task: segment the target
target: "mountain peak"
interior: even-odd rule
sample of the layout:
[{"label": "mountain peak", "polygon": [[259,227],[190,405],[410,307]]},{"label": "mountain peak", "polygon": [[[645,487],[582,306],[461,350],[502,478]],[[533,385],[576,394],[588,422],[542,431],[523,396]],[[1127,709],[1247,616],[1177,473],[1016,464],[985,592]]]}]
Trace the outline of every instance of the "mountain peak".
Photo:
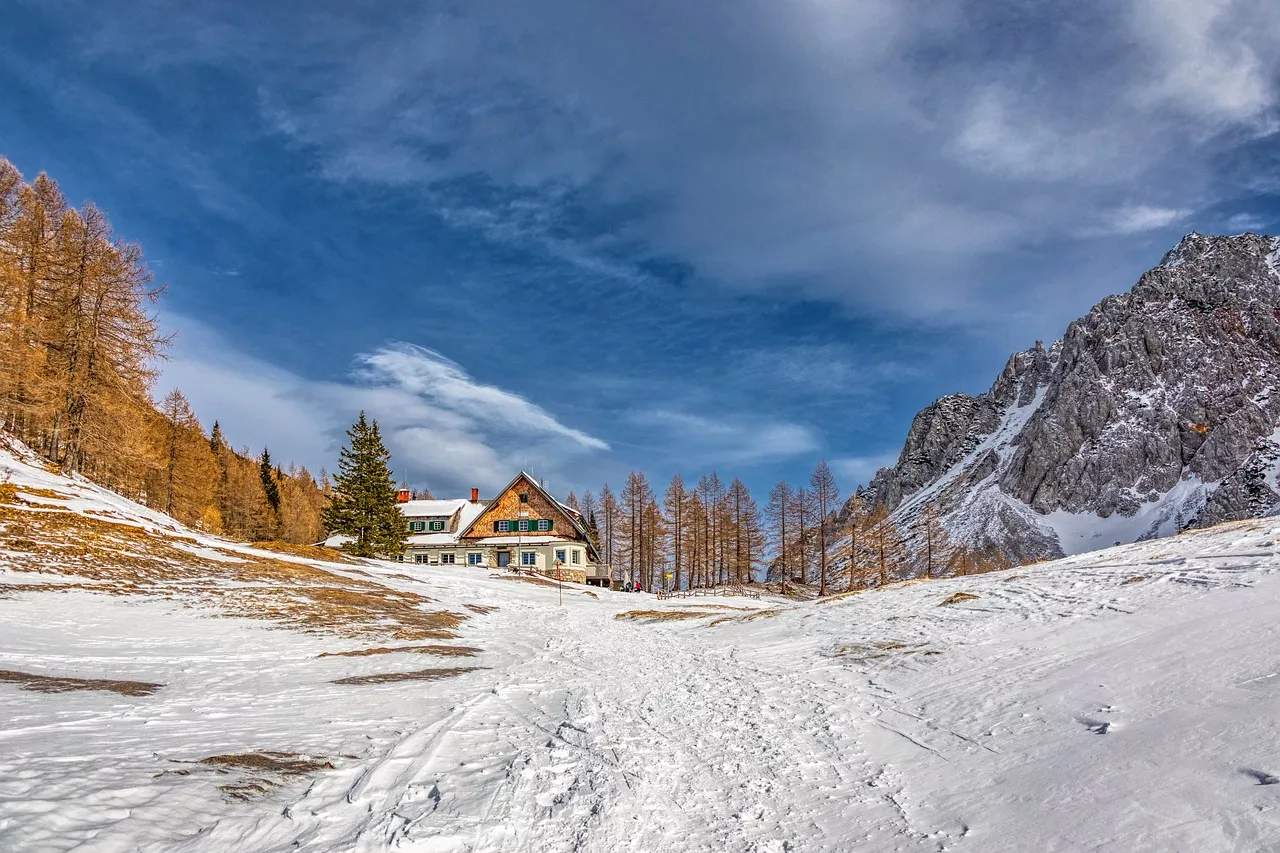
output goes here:
[{"label": "mountain peak", "polygon": [[1044,558],[1280,509],[1280,438],[1280,304],[1280,239],[1256,234],[1212,237],[1192,231],[1141,278],[1130,293],[1105,298],[1083,318],[1072,323],[1063,339],[1046,349],[1042,342],[1012,355],[986,395],[945,397],[916,415],[898,464],[878,473],[870,486],[910,535],[919,508],[933,504],[954,537],[979,547],[996,547],[1014,560]]}]

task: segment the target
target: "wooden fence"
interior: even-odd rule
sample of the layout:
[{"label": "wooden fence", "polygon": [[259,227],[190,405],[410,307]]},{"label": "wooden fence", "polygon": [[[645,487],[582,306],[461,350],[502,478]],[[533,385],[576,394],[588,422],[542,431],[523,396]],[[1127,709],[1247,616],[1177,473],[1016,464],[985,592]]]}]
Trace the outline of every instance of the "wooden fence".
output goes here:
[{"label": "wooden fence", "polygon": [[682,590],[660,591],[656,594],[659,600],[682,598],[689,598],[711,596],[730,596],[760,599],[760,589],[753,587],[733,584],[713,587],[694,587]]}]

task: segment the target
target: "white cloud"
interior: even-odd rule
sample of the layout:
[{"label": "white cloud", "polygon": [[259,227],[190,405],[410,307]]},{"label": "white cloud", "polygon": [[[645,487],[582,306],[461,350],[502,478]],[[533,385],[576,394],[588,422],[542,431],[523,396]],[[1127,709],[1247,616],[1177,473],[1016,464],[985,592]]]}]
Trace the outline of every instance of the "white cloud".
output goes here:
[{"label": "white cloud", "polygon": [[1139,0],[1132,5],[1133,32],[1150,54],[1155,74],[1137,93],[1140,100],[1165,101],[1194,117],[1213,123],[1257,121],[1274,103],[1273,65],[1268,69],[1260,54],[1274,54],[1274,40],[1278,33],[1274,3],[1245,0]]},{"label": "white cloud", "polygon": [[1253,214],[1247,213],[1239,213],[1229,217],[1224,223],[1224,232],[1232,234],[1238,234],[1246,232],[1262,233],[1267,227],[1269,222]]},{"label": "white cloud", "polygon": [[1168,227],[1185,219],[1191,214],[1190,210],[1169,208],[1146,205],[1127,205],[1104,212],[1098,219],[1097,223],[1084,229],[1080,232],[1082,236],[1131,235]]},{"label": "white cloud", "polygon": [[881,468],[892,466],[897,460],[897,453],[886,453],[877,455],[845,457],[832,459],[829,464],[845,491],[850,491],[858,486],[867,484]]},{"label": "white cloud", "polygon": [[380,422],[397,476],[445,494],[463,494],[470,486],[496,490],[521,467],[542,475],[558,475],[567,461],[609,448],[606,442],[559,422],[551,413],[520,395],[472,379],[461,366],[432,351],[397,342],[358,357],[354,382],[313,381],[238,352],[209,328],[188,318],[169,318],[183,329],[161,378],[158,392],[180,386],[208,427],[217,418],[232,444],[252,443],[253,452],[266,445],[281,462],[293,460],[312,468],[333,467],[346,429],[361,409]]},{"label": "white cloud", "polygon": [[691,463],[698,466],[735,465],[745,466],[791,458],[816,451],[819,445],[815,436],[807,427],[792,423],[771,420],[717,419],[695,414],[658,409],[630,411],[629,419],[636,424],[649,429],[665,448],[678,447]]}]

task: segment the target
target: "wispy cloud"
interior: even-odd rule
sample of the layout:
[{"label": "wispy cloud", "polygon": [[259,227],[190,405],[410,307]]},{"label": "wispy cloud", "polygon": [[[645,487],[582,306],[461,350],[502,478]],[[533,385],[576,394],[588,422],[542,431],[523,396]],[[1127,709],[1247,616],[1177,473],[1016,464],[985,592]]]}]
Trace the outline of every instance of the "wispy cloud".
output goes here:
[{"label": "wispy cloud", "polygon": [[667,451],[685,457],[676,461],[704,468],[725,465],[747,466],[791,458],[815,452],[819,445],[816,436],[808,427],[780,420],[741,418],[719,419],[698,414],[660,409],[630,411],[627,418],[633,423],[643,426]]},{"label": "wispy cloud", "polygon": [[395,342],[358,356],[352,382],[314,381],[241,354],[210,329],[188,318],[169,318],[184,329],[174,353],[164,369],[161,387],[182,387],[206,423],[218,418],[233,443],[252,439],[271,448],[277,458],[297,460],[314,468],[334,464],[344,431],[359,410],[364,410],[380,422],[398,476],[445,493],[462,494],[467,487],[497,488],[520,467],[546,475],[561,475],[567,462],[610,449],[605,441],[566,425],[542,407],[520,395],[474,379],[460,365],[429,349]]},{"label": "wispy cloud", "polygon": [[1129,235],[1170,227],[1186,219],[1191,215],[1191,210],[1145,205],[1127,205],[1107,211],[1100,216],[1096,224],[1084,229],[1082,233],[1088,236]]},{"label": "wispy cloud", "polygon": [[851,456],[832,459],[830,465],[845,491],[850,491],[858,486],[867,484],[881,468],[892,466],[897,460],[897,453],[886,453],[867,456]]}]

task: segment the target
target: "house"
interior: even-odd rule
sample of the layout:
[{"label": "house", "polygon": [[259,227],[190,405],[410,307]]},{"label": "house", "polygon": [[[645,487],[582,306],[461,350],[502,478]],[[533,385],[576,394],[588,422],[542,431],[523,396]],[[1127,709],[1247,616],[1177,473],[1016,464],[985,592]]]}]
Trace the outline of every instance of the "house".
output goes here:
[{"label": "house", "polygon": [[[512,568],[588,585],[609,586],[609,572],[589,538],[582,514],[556,500],[527,473],[521,472],[492,500],[479,500],[478,489],[472,489],[470,499],[410,500],[407,489],[400,492],[400,508],[405,517],[409,533],[402,561],[422,565],[465,565],[480,568]],[[335,547],[341,543],[341,537],[332,537],[325,543]]]}]

